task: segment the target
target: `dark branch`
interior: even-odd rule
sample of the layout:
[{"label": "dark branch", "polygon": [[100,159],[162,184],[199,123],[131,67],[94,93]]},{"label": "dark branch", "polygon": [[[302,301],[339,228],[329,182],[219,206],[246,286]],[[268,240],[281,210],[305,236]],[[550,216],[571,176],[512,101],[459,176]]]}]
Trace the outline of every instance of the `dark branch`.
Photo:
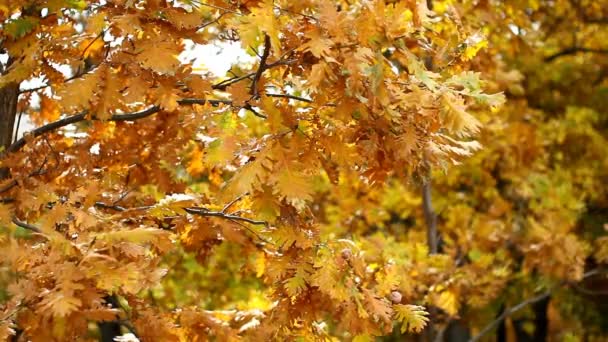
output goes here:
[{"label": "dark branch", "polygon": [[431,174],[429,171],[428,175],[428,179],[424,180],[422,187],[423,207],[424,214],[427,227],[427,243],[429,250],[430,254],[438,254],[438,241],[437,220],[437,216],[432,205],[431,188]]},{"label": "dark branch", "polygon": [[[0,193],[6,192],[7,191],[18,185],[18,180],[14,179],[8,183],[0,189]],[[43,164],[39,169],[35,171],[30,173],[27,177],[31,177],[44,174],[47,172],[44,170],[42,170]]]},{"label": "dark branch", "polygon": [[260,63],[258,68],[254,76],[251,86],[251,93],[254,98],[258,98],[259,95],[257,87],[259,81],[263,73],[267,67],[267,60],[270,54],[271,44],[270,38],[266,33],[264,40],[264,48],[263,53],[260,59]]},{"label": "dark branch", "polygon": [[[543,300],[550,296],[557,286],[549,289],[538,295],[523,301],[520,303],[504,310],[502,314],[483,328],[478,334],[470,339],[469,342],[475,342],[479,340],[486,334],[496,327],[500,322],[509,317],[513,314],[530,305],[538,302]],[[596,275],[604,273],[607,270],[595,269],[584,273],[581,280]],[[562,285],[566,283],[567,282],[562,282]]]},{"label": "dark branch", "polygon": [[288,94],[265,94],[265,96],[279,98],[284,98],[291,99],[304,102],[311,103],[313,102],[313,100],[306,98]]},{"label": "dark branch", "polygon": [[241,76],[231,78],[220,82],[214,85],[212,85],[212,89],[219,90],[224,90],[229,86],[233,84],[243,80],[251,77],[255,75],[256,72],[252,72]]},{"label": "dark branch", "polygon": [[248,193],[245,193],[237,197],[228,203],[224,206],[221,212],[224,213],[228,210],[236,203],[240,201],[243,197],[248,195]]},{"label": "dark branch", "polygon": [[[257,70],[241,76],[231,78],[220,82],[216,84],[212,85],[212,89],[224,91],[228,86],[241,81],[248,78],[254,77],[257,73],[259,69]],[[265,66],[265,70],[278,66],[285,65],[289,65],[295,62],[295,60],[281,59],[275,62],[266,64]]]},{"label": "dark branch", "polygon": [[[6,153],[10,153],[18,151],[26,144],[28,139],[37,137],[62,127],[63,127],[86,120],[87,111],[80,112],[81,113],[58,120],[37,128],[27,134],[9,146],[0,156],[1,158]],[[157,104],[146,109],[137,112],[121,114],[114,114],[106,121],[113,121],[117,122],[124,121],[133,121],[144,118],[159,112],[162,109]],[[208,103],[216,106],[220,104],[226,104],[231,105],[233,101],[223,100],[216,100],[194,99],[188,98],[177,101],[181,105],[203,104]],[[97,120],[99,119],[93,116],[92,120]]]},{"label": "dark branch", "polygon": [[21,221],[15,217],[13,217],[12,220],[13,223],[18,226],[25,229],[32,231],[36,233],[40,233],[42,232],[39,228],[35,226],[22,221]]},{"label": "dark branch", "polygon": [[[201,207],[189,207],[183,208],[185,212],[192,214],[202,216],[213,217],[217,217],[236,221],[240,221],[249,223],[255,225],[261,225],[268,226],[268,222],[264,221],[251,219],[233,214],[226,213],[225,211],[237,201],[242,197],[240,197],[226,205],[222,211],[211,211],[205,208]],[[147,210],[152,208],[155,206],[145,206],[129,208],[113,204],[109,204],[102,202],[96,202],[94,205],[99,208],[115,210],[120,212],[142,210]]]},{"label": "dark branch", "polygon": [[[82,72],[76,72],[74,75],[63,80],[64,83],[76,79],[97,68],[101,64],[93,65],[90,69],[81,71]],[[26,89],[19,91],[19,94],[22,94],[30,92],[34,92],[52,86],[52,84],[48,83],[37,87]]]},{"label": "dark branch", "polygon": [[251,104],[247,103],[245,103],[245,104],[242,108],[246,109],[252,112],[255,116],[265,119],[267,119],[267,116],[263,114],[260,113],[251,106]]},{"label": "dark branch", "polygon": [[597,49],[581,47],[570,47],[549,56],[545,57],[545,62],[550,62],[560,57],[569,55],[573,55],[579,53],[579,52],[588,53],[608,54],[608,49]]},{"label": "dark branch", "polygon": [[469,342],[473,342],[477,341],[490,331],[495,328],[498,324],[511,315],[520,310],[531,304],[538,302],[550,296],[551,294],[551,290],[548,290],[534,297],[528,299],[514,306],[504,310],[502,314],[489,324],[484,327],[478,334],[470,339]]},{"label": "dark branch", "polygon": [[94,203],[94,207],[105,209],[109,209],[121,212],[130,211],[141,211],[150,209],[154,207],[153,205],[142,206],[136,207],[131,207],[129,208],[118,205],[114,203],[115,204],[109,204],[102,202],[99,201]]},{"label": "dark branch", "polygon": [[217,211],[210,211],[205,208],[193,207],[185,208],[184,209],[186,212],[191,214],[196,215],[208,217],[218,217],[231,220],[238,221],[246,222],[255,225],[259,225],[268,226],[268,222],[246,218],[241,216],[231,214],[227,214],[223,212]]}]

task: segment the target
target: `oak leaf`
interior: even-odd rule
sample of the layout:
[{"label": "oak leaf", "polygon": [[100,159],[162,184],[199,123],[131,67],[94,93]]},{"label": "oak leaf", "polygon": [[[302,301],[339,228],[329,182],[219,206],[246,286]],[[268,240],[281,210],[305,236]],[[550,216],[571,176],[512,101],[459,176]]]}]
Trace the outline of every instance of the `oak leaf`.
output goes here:
[{"label": "oak leaf", "polygon": [[428,316],[428,312],[425,311],[423,307],[415,305],[397,304],[393,306],[395,314],[395,319],[401,322],[401,333],[411,332],[418,333],[424,329],[426,325],[429,320]]}]

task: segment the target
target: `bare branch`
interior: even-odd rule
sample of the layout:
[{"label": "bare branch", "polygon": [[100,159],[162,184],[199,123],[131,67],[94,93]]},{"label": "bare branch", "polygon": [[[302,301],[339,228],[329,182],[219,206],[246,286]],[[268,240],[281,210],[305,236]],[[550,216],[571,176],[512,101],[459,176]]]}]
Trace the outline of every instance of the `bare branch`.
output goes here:
[{"label": "bare branch", "polygon": [[291,99],[304,102],[311,103],[313,102],[313,100],[306,98],[298,96],[287,94],[268,94],[268,93],[264,96],[279,98],[284,98]]},{"label": "bare branch", "polygon": [[237,197],[228,203],[224,206],[221,212],[224,213],[228,210],[236,203],[242,199],[243,197],[248,195],[248,193],[245,193]]},{"label": "bare branch", "polygon": [[251,219],[236,215],[231,214],[227,214],[223,212],[217,211],[211,211],[205,208],[197,207],[183,208],[188,213],[201,216],[210,217],[218,217],[231,220],[238,221],[246,222],[254,225],[258,225],[269,226],[268,222],[264,221]]},{"label": "bare branch", "polygon": [[243,80],[251,77],[255,75],[256,72],[252,72],[241,76],[231,78],[220,82],[216,84],[212,85],[212,89],[219,90],[224,90],[229,86],[233,84]]},{"label": "bare branch", "polygon": [[[233,84],[252,77],[255,76],[259,69],[257,70],[241,76],[231,78],[220,82],[216,84],[212,85],[212,89],[219,90],[225,90],[229,86]],[[278,61],[271,63],[265,64],[265,70],[278,66],[284,65],[288,65],[292,64],[296,61],[292,59],[279,59]]]},{"label": "bare branch", "polygon": [[252,112],[255,116],[265,119],[267,119],[267,116],[263,114],[260,113],[251,106],[251,104],[247,103],[245,103],[245,104],[242,108],[246,109]]}]

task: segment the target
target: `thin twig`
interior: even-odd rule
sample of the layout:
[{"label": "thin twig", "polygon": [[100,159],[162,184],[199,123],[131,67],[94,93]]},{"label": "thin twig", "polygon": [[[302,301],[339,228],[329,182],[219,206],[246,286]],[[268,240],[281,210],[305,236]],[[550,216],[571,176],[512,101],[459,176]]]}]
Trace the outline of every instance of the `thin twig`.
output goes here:
[{"label": "thin twig", "polygon": [[23,113],[23,111],[20,111],[14,134],[14,137],[13,142],[15,142],[19,133],[20,125]]},{"label": "thin twig", "polygon": [[242,108],[246,109],[252,112],[255,116],[265,119],[267,119],[267,116],[263,114],[260,113],[251,106],[251,104],[247,103],[245,103],[245,104]]},{"label": "thin twig", "polygon": [[240,195],[228,203],[224,206],[221,212],[224,213],[228,210],[236,203],[241,200],[244,196],[248,195],[248,193],[247,193]]},{"label": "thin twig", "polygon": [[94,207],[105,209],[109,209],[121,212],[132,211],[141,211],[148,210],[154,207],[154,205],[141,206],[137,207],[125,207],[115,204],[109,204],[102,202],[99,201],[94,203]]},{"label": "thin twig", "polygon": [[59,155],[52,146],[46,137],[45,136],[44,140],[47,145],[51,151],[54,157],[56,164],[55,168],[59,167],[60,162]]},{"label": "thin twig", "polygon": [[241,81],[245,79],[250,78],[254,76],[256,72],[250,72],[250,73],[240,76],[231,78],[220,82],[216,84],[212,85],[212,89],[219,90],[224,90],[229,86],[233,84]]},{"label": "thin twig", "polygon": [[209,26],[215,23],[219,22],[219,20],[228,12],[222,12],[224,13],[220,13],[220,15],[215,19],[209,22],[205,23],[200,26],[197,27],[196,30],[197,31]]},{"label": "thin twig", "polygon": [[255,231],[246,225],[241,222],[235,220],[231,220],[231,221],[247,230],[248,231],[252,234],[259,240],[265,243],[265,244],[274,245],[276,245],[271,241],[270,241],[263,237]]},{"label": "thin twig", "polygon": [[84,48],[81,54],[80,59],[82,59],[84,58],[87,51],[95,42],[107,32],[108,28],[107,28],[103,30]]},{"label": "thin twig", "polygon": [[282,12],[284,12],[302,16],[303,17],[313,20],[317,22],[320,20],[316,18],[316,17],[298,12],[293,11],[291,10],[285,9],[276,5],[275,4],[274,8]]},{"label": "thin twig", "polygon": [[289,94],[268,94],[268,93],[264,96],[279,98],[284,98],[291,99],[304,102],[311,103],[313,102],[313,100],[306,98]]},{"label": "thin twig", "polygon": [[218,217],[236,221],[240,221],[249,223],[255,225],[259,225],[268,226],[268,222],[264,221],[251,219],[244,217],[231,214],[227,214],[220,211],[211,211],[205,208],[195,207],[189,207],[183,209],[188,213],[201,216],[210,217]]},{"label": "thin twig", "polygon": [[[229,86],[233,84],[252,77],[256,75],[257,70],[241,76],[231,78],[220,82],[216,84],[212,85],[212,89],[217,90],[225,90]],[[266,64],[265,69],[266,70],[277,66],[294,64],[295,60],[287,60],[282,58],[275,62]]]},{"label": "thin twig", "polygon": [[[34,92],[52,86],[51,82],[37,87],[26,89],[19,91],[19,94],[22,94],[30,92]],[[84,73],[76,73],[73,75],[63,80],[64,83],[67,82],[71,81],[83,76],[86,72]],[[96,69],[100,64],[99,64],[88,70],[86,71],[89,72]]]}]

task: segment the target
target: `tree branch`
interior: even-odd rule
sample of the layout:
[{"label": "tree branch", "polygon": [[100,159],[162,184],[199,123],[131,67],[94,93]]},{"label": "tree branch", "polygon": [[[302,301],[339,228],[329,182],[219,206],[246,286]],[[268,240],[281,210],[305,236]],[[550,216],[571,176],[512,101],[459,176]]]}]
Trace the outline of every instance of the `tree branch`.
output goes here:
[{"label": "tree branch", "polygon": [[270,54],[271,44],[270,37],[265,33],[264,44],[264,48],[263,53],[260,59],[260,63],[258,68],[254,76],[251,86],[251,93],[253,98],[258,98],[259,96],[257,85],[263,73],[267,67],[266,63],[268,58]]},{"label": "tree branch", "polygon": [[279,98],[284,98],[291,99],[304,102],[311,103],[313,102],[313,100],[306,98],[288,94],[268,94],[268,93],[264,96]]},{"label": "tree branch", "polygon": [[[8,183],[0,189],[0,193],[6,192],[7,191],[18,185],[18,180],[14,179]],[[39,169],[35,171],[30,173],[27,177],[31,177],[44,174],[47,172],[44,170],[42,170],[43,164]],[[10,199],[10,201],[14,201],[14,199]]]},{"label": "tree branch", "polygon": [[[259,69],[257,70],[241,76],[231,78],[220,82],[216,84],[212,85],[212,89],[217,90],[224,90],[229,86],[245,79],[250,78],[256,75]],[[278,59],[278,61],[271,63],[265,64],[265,70],[278,66],[285,65],[289,65],[295,62],[295,60]]]},{"label": "tree branch", "polygon": [[424,180],[422,187],[423,207],[424,214],[427,227],[427,243],[429,250],[430,254],[438,254],[438,241],[437,220],[437,216],[432,205],[431,188],[431,177],[429,172],[428,179]]},{"label": "tree branch", "polygon": [[[15,152],[21,149],[27,142],[30,137],[37,137],[57,129],[63,127],[85,120],[88,112],[84,111],[80,113],[58,120],[37,128],[28,133],[9,146],[4,152],[0,153],[0,157],[2,157],[7,153]],[[162,109],[157,104],[146,109],[132,113],[118,114],[113,115],[106,121],[113,121],[117,122],[124,121],[133,121],[144,118],[159,112]],[[233,101],[225,100],[211,100],[187,98],[185,99],[178,100],[178,104],[183,105],[202,104],[209,103],[213,105],[226,104],[231,105]],[[99,119],[93,116],[92,120],[97,120]]]},{"label": "tree branch", "polygon": [[[487,325],[475,336],[470,339],[469,342],[474,342],[478,341],[486,334],[492,330],[501,322],[508,317],[524,308],[529,305],[536,303],[545,299],[551,295],[551,294],[559,285],[557,285],[549,289],[538,295],[523,301],[516,305],[504,310],[502,314],[498,316],[495,320],[491,322]],[[596,275],[603,273],[605,270],[598,269],[594,269],[585,273],[581,280]],[[567,282],[562,282],[560,285],[562,285]]]},{"label": "tree branch", "polygon": [[236,215],[226,213],[218,211],[211,211],[205,208],[195,207],[191,207],[187,208],[183,208],[186,212],[191,214],[196,215],[208,217],[218,217],[236,221],[240,221],[249,223],[254,225],[258,225],[269,226],[268,222],[264,221],[251,219]]},{"label": "tree branch", "polygon": [[[210,217],[217,217],[237,221],[246,222],[255,225],[263,225],[268,227],[269,223],[265,221],[251,219],[233,214],[225,213],[235,203],[243,197],[241,196],[226,205],[221,211],[212,211],[202,207],[186,207],[182,209],[188,213],[195,215]],[[128,208],[114,204],[109,204],[102,202],[95,202],[95,207],[114,210],[121,212],[141,210],[147,210],[153,208],[153,205],[147,206]]]},{"label": "tree branch", "polygon": [[580,47],[570,47],[556,53],[548,56],[544,58],[545,63],[546,62],[550,62],[560,57],[568,55],[572,55],[576,54],[580,52],[589,53],[608,54],[608,49],[599,49]]},{"label": "tree branch", "polygon": [[42,233],[42,231],[37,227],[28,223],[21,221],[14,216],[13,215],[12,221],[14,224],[20,227],[31,231],[37,233]]}]

